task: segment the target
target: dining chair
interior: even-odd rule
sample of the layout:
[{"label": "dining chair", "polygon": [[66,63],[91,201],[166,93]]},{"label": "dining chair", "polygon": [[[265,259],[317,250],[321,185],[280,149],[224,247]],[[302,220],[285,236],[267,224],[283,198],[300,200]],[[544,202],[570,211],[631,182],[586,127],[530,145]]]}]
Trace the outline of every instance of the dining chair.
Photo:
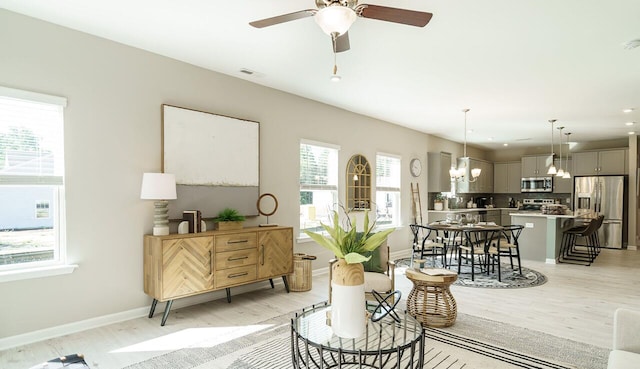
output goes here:
[{"label": "dining chair", "polygon": [[[466,261],[467,264],[470,259],[471,261],[471,278],[473,282],[475,279],[475,272],[476,266],[479,266],[481,271],[484,271],[488,264],[487,254],[488,244],[496,235],[497,231],[493,229],[489,230],[477,228],[469,228],[462,230],[463,243],[458,246],[458,274],[461,274],[461,265],[463,257]],[[465,256],[462,255],[464,251]],[[478,263],[475,262],[477,258]]]},{"label": "dining chair", "polygon": [[523,225],[505,225],[500,233],[500,237],[491,241],[491,246],[489,247],[487,252],[489,260],[491,263],[491,272],[495,272],[495,265],[497,262],[498,268],[498,280],[501,281],[501,266],[500,257],[509,257],[512,270],[514,270],[513,258],[517,257],[518,268],[519,274],[522,275],[521,261],[520,256],[519,243],[518,239],[524,227]]},{"label": "dining chair", "polygon": [[447,254],[447,246],[443,241],[443,237],[439,232],[439,231],[429,226],[425,226],[417,224],[411,224],[410,226],[413,236],[413,250],[411,264],[413,265],[415,254],[419,253],[419,258],[423,260],[426,258],[433,258],[433,266],[436,267],[438,257],[441,257],[441,263],[443,268],[447,268],[447,262],[446,258]]}]

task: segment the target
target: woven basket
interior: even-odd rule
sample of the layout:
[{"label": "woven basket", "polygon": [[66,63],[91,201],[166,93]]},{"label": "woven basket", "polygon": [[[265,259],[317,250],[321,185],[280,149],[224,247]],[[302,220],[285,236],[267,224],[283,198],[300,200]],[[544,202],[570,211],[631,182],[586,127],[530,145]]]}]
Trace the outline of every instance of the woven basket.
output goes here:
[{"label": "woven basket", "polygon": [[303,259],[307,255],[305,254],[295,253],[294,256],[293,263],[294,273],[290,275],[290,285],[289,290],[295,292],[303,292],[311,290],[312,286],[312,267],[311,260]]}]

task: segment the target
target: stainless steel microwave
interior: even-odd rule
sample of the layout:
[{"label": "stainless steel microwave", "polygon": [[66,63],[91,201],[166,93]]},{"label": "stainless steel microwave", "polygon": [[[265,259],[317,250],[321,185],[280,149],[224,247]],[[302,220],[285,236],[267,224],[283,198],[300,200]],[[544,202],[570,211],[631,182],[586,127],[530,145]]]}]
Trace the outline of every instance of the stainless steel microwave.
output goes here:
[{"label": "stainless steel microwave", "polygon": [[531,178],[522,178],[521,183],[521,192],[553,192],[553,177],[535,177]]}]

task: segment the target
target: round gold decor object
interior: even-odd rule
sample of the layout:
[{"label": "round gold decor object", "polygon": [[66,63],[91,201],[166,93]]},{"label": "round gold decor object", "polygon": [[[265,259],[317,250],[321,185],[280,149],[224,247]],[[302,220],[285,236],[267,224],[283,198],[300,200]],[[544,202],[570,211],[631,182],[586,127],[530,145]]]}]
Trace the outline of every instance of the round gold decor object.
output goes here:
[{"label": "round gold decor object", "polygon": [[[273,194],[269,193],[264,194],[260,195],[257,201],[257,206],[258,212],[262,215],[267,217],[272,215],[276,212],[278,207],[278,203],[277,199]],[[269,208],[271,210],[269,213]],[[267,199],[270,198],[271,200]]]}]

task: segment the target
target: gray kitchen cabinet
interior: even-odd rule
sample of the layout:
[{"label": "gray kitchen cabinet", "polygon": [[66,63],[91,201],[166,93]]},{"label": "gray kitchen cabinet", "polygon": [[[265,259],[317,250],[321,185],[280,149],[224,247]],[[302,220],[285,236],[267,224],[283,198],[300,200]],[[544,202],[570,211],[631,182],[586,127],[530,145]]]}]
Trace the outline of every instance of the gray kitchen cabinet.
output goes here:
[{"label": "gray kitchen cabinet", "polygon": [[494,163],[494,174],[493,193],[520,193],[521,188],[522,166],[521,162],[511,162],[507,163]]},{"label": "gray kitchen cabinet", "polygon": [[628,173],[627,164],[627,149],[611,149],[613,150],[590,151],[573,153],[573,163],[575,175],[581,176],[586,175],[622,175]]},{"label": "gray kitchen cabinet", "polygon": [[542,155],[540,156],[523,156],[521,160],[522,170],[521,177],[525,178],[538,177],[543,177],[548,176],[547,171],[552,162],[552,155]]},{"label": "gray kitchen cabinet", "polygon": [[492,222],[496,224],[501,225],[501,210],[497,209],[493,210],[489,209],[487,211],[486,222]]},{"label": "gray kitchen cabinet", "polygon": [[451,168],[452,161],[452,157],[450,153],[442,152],[428,152],[428,192],[451,192],[451,181],[449,173],[449,169]]},{"label": "gray kitchen cabinet", "polygon": [[[482,160],[470,158],[457,158],[457,168],[465,168],[465,180],[456,182],[456,192],[461,193],[493,193],[493,180],[494,182],[493,173],[493,163]],[[481,175],[472,183],[467,180],[472,179],[470,170],[474,168],[481,168]]]},{"label": "gray kitchen cabinet", "polygon": [[558,170],[561,166],[564,171],[570,170],[568,171],[572,174],[570,178],[564,178],[556,176],[553,177],[553,193],[572,193],[573,187],[573,176],[575,175],[572,171],[572,160],[563,160],[561,165],[559,160],[555,159],[554,164]]}]

